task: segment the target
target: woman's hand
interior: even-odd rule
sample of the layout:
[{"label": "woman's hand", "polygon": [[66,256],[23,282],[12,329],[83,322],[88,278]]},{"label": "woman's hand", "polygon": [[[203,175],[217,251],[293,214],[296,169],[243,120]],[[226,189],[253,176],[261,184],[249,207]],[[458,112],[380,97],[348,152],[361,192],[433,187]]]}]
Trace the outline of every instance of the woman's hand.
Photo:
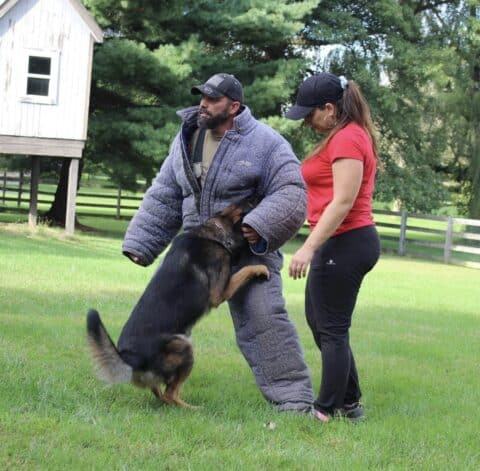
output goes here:
[{"label": "woman's hand", "polygon": [[289,276],[295,279],[302,278],[306,276],[308,267],[310,263],[313,258],[315,251],[312,249],[303,245],[300,249],[296,251],[291,260],[289,267]]}]

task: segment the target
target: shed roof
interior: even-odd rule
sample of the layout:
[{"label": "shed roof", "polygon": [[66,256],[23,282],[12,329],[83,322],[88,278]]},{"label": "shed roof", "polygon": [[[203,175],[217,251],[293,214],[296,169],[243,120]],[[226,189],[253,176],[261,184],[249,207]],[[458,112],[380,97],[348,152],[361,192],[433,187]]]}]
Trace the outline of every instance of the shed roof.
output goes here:
[{"label": "shed roof", "polygon": [[[92,16],[79,0],[64,0],[70,2],[73,7],[89,28],[96,42],[103,42],[103,32],[96,22]],[[18,3],[23,0],[3,0],[5,1],[0,0],[0,19]]]}]

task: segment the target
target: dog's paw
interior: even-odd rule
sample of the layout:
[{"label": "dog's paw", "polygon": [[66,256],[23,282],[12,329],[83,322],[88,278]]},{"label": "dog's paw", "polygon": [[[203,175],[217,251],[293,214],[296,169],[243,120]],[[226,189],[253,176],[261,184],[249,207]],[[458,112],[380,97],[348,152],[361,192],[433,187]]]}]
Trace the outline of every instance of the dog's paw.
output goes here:
[{"label": "dog's paw", "polygon": [[258,265],[257,267],[256,265],[255,276],[264,278],[268,280],[270,278],[270,274],[268,268],[264,265]]}]

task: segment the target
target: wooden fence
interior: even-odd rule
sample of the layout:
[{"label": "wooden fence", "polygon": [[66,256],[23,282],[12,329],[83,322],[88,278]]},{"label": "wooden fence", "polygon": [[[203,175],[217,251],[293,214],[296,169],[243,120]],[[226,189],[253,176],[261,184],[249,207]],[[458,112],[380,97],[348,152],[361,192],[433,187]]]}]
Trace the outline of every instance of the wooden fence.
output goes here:
[{"label": "wooden fence", "polygon": [[[447,263],[457,264],[480,269],[480,220],[410,213],[404,210],[399,212],[380,210],[374,210],[374,216],[381,238],[383,251],[396,253],[400,255],[437,260]],[[95,189],[81,188],[77,196],[77,215],[97,216],[129,219],[137,209],[142,199],[142,195],[118,190]],[[25,211],[29,203],[29,177],[25,175],[2,172],[0,176],[0,209],[14,208],[20,211]],[[51,190],[43,189],[39,191],[38,206],[48,209],[53,199],[55,186],[52,182]],[[306,227],[300,232],[305,234]]]},{"label": "wooden fence", "polygon": [[415,256],[437,260],[447,263],[458,264],[480,269],[480,220],[445,216],[440,216],[412,213],[403,210],[399,212],[380,210],[374,210],[374,216],[382,241],[382,248],[386,250],[392,250],[401,255]]},{"label": "wooden fence", "polygon": [[[119,189],[105,189],[95,188],[91,190],[87,187],[80,189],[77,194],[76,209],[77,215],[114,217],[118,219],[125,218],[129,218],[134,214],[143,198],[143,195],[130,192]],[[28,173],[16,172],[7,172],[5,171],[0,174],[0,203],[7,207],[15,206],[21,211],[25,210],[29,203],[30,199],[30,177]],[[38,203],[39,207],[50,206],[54,198],[55,191],[47,189],[39,189],[38,194]],[[41,188],[47,186],[55,187],[57,183],[43,178]]]}]

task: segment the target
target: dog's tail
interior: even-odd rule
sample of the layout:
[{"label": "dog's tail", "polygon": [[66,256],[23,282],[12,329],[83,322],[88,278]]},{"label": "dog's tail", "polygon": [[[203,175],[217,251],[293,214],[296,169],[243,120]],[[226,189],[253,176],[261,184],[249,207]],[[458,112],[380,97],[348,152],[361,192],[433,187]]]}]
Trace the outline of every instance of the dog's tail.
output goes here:
[{"label": "dog's tail", "polygon": [[96,310],[90,309],[87,315],[87,336],[88,342],[93,359],[98,371],[99,378],[110,384],[130,382],[133,374],[132,367],[123,361],[118,352],[113,342],[107,332],[100,318],[99,314]]}]

